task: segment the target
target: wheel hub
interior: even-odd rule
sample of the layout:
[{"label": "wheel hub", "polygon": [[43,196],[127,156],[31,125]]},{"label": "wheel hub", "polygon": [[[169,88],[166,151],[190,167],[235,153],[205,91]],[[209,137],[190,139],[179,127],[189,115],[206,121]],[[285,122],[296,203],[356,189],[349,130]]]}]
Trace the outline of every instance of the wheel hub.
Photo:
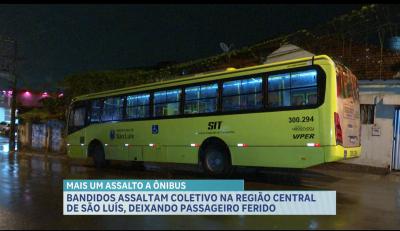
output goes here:
[{"label": "wheel hub", "polygon": [[207,155],[206,160],[207,167],[213,172],[219,173],[223,171],[224,166],[223,161],[223,157],[221,153],[217,152],[212,152]]}]

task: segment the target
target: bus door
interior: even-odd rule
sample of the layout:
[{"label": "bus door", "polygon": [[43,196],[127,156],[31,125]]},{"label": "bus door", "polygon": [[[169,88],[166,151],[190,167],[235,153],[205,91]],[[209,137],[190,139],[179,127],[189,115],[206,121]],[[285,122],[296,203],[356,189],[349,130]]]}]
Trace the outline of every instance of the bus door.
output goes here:
[{"label": "bus door", "polygon": [[143,161],[143,146],[134,146],[134,145],[129,147],[129,153],[128,155],[130,160],[139,161]]},{"label": "bus door", "polygon": [[87,123],[87,106],[85,102],[80,102],[73,104],[70,108],[68,123],[68,138],[67,142],[68,146],[68,154],[72,156],[81,157],[86,156],[87,144],[85,138],[85,129],[83,129]]}]

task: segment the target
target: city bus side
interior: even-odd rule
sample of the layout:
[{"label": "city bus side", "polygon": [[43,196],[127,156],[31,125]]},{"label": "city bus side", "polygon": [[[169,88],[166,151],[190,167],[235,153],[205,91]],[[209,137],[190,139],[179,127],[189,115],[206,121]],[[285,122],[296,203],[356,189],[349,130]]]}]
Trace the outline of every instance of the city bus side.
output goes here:
[{"label": "city bus side", "polygon": [[94,145],[101,146],[104,150],[104,159],[143,161],[197,164],[206,150],[208,145],[220,147],[226,152],[232,165],[245,166],[272,167],[283,167],[304,168],[324,162],[323,150],[320,146],[325,143],[319,132],[320,113],[321,109],[309,109],[298,111],[290,111],[268,112],[220,116],[214,116],[160,120],[153,120],[129,122],[121,122],[98,124],[94,124],[75,133],[70,135],[69,141],[79,142],[83,137],[91,137],[82,145],[74,145],[75,151],[71,151],[70,156],[85,158],[92,155],[95,150]]},{"label": "city bus side", "polygon": [[[69,152],[71,156],[91,156],[100,167],[106,159],[185,163],[207,163],[205,168],[211,168],[215,160],[231,165],[250,166],[303,168],[326,162],[334,161],[346,158],[340,153],[345,153],[345,149],[338,144],[332,132],[336,132],[335,115],[337,102],[336,95],[334,66],[325,59],[320,65],[326,74],[325,94],[323,103],[315,108],[310,109],[274,111],[200,117],[138,121],[108,122],[100,124],[93,124],[71,135]],[[85,141],[85,136],[91,139]]]}]

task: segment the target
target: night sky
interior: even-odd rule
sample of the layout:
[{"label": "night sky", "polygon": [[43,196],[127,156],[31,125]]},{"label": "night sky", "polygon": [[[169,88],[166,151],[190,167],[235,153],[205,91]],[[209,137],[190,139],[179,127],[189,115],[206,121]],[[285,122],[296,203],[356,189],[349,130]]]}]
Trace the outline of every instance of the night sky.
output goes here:
[{"label": "night sky", "polygon": [[234,48],[238,48],[301,29],[312,28],[335,17],[360,8],[360,5],[0,5],[0,35],[16,38],[19,46],[19,55],[25,59],[19,64],[20,87],[27,87],[37,90],[55,90],[55,85],[67,75],[90,70],[107,70],[154,65],[160,62],[169,61],[181,62],[222,53],[219,42],[234,43]]}]

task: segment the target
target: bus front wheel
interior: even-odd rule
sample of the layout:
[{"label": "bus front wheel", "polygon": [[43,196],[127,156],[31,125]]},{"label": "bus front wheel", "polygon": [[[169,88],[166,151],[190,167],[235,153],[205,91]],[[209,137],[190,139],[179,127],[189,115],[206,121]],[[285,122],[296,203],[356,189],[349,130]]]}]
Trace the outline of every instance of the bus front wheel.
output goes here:
[{"label": "bus front wheel", "polygon": [[105,156],[103,148],[101,145],[95,145],[94,149],[93,147],[93,151],[92,155],[94,164],[96,168],[102,168],[106,167],[107,163],[106,159],[105,161]]},{"label": "bus front wheel", "polygon": [[229,151],[224,146],[216,144],[209,144],[204,150],[202,157],[202,165],[204,170],[207,175],[212,177],[223,178],[228,177],[231,175],[232,171],[232,167],[231,162],[229,156]]}]

